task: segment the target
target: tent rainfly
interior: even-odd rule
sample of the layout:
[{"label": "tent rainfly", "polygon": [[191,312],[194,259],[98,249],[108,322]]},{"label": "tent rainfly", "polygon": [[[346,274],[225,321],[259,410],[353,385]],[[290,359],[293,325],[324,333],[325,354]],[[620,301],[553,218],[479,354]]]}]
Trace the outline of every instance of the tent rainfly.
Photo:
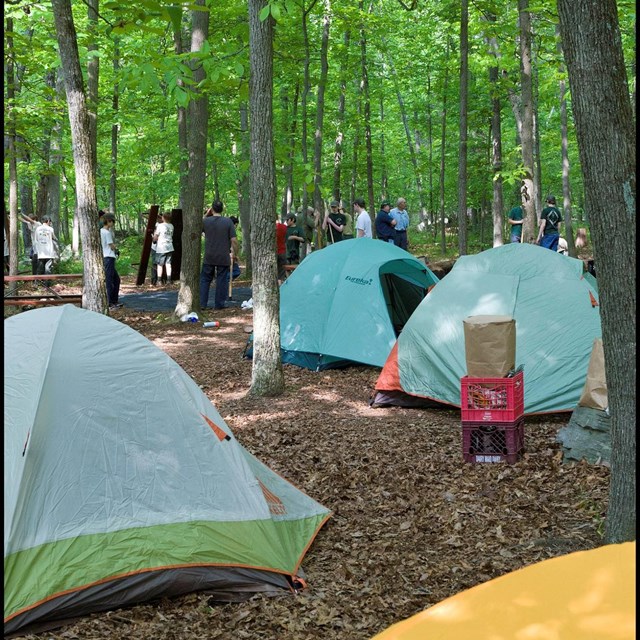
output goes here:
[{"label": "tent rainfly", "polygon": [[298,590],[302,558],[330,512],[256,459],[238,443],[220,415],[194,381],[171,358],[136,331],[106,316],[68,305],[25,312],[5,320],[4,361],[4,604],[5,634],[58,626],[62,620],[166,596],[203,590],[222,600],[240,600],[260,591]]},{"label": "tent rainfly", "polygon": [[407,252],[387,242],[371,239],[361,238],[341,241],[308,255],[281,286],[280,318],[282,358],[284,362],[315,370],[334,368],[356,363],[382,367],[398,335],[431,286],[439,280],[424,264]]},{"label": "tent rainfly", "polygon": [[588,551],[580,551],[542,561],[494,579],[457,594],[401,622],[394,624],[371,640],[458,640],[483,639],[632,640],[635,636],[635,564],[635,542],[602,546]]},{"label": "tent rainfly", "polygon": [[601,337],[598,291],[583,274],[583,262],[531,244],[510,244],[459,258],[452,269],[423,301],[410,318],[389,356],[375,385],[374,406],[396,405],[415,406],[434,401],[460,407],[460,378],[466,374],[463,320],[472,315],[506,315],[516,320],[516,364],[524,366],[524,414],[573,411],[583,388],[594,338]]}]

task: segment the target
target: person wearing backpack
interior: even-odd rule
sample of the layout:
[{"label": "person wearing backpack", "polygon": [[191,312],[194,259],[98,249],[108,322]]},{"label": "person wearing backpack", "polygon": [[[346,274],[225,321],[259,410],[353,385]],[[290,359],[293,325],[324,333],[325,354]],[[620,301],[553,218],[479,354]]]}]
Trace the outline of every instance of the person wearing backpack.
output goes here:
[{"label": "person wearing backpack", "polygon": [[542,210],[539,231],[536,243],[542,247],[547,248],[553,251],[557,251],[559,238],[559,226],[562,221],[562,215],[556,206],[556,201],[555,196],[551,195],[546,198],[546,202],[548,206]]}]

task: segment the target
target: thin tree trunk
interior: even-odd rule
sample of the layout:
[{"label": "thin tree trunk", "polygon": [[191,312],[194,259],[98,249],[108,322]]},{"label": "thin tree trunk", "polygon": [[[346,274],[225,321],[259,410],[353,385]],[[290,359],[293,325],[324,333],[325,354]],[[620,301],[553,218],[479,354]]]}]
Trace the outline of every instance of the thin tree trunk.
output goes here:
[{"label": "thin tree trunk", "polygon": [[294,193],[293,187],[294,165],[296,137],[295,136],[297,125],[297,121],[299,94],[299,82],[296,80],[291,117],[289,128],[290,133],[289,140],[289,149],[286,167],[284,171],[285,177],[285,186],[283,194],[283,199],[281,211],[283,219],[290,213],[293,207]]},{"label": "thin tree trunk", "polygon": [[249,87],[251,128],[250,208],[253,269],[254,331],[252,379],[250,395],[272,396],[281,394],[284,390],[284,379],[280,350],[279,292],[277,281],[275,226],[274,215],[276,200],[276,189],[274,163],[273,122],[273,20],[270,15],[262,22],[258,16],[264,5],[264,0],[248,0],[250,73]]},{"label": "thin tree trunk", "polygon": [[529,0],[518,0],[518,5],[520,24],[521,78],[522,114],[521,144],[524,176],[521,187],[522,204],[524,215],[522,242],[532,243],[536,234],[537,222],[535,208],[535,194],[533,182],[534,150],[533,128],[534,122],[532,84],[531,37],[530,14],[528,10]]},{"label": "thin tree trunk", "polygon": [[571,0],[557,0],[565,61],[567,65],[580,159],[584,178],[585,205],[588,212],[600,287],[600,309],[611,427],[611,467],[609,501],[605,529],[605,541],[612,543],[636,540],[636,363],[634,356],[636,349],[636,152],[634,119],[626,76],[615,0],[593,0],[575,3]]},{"label": "thin tree trunk", "polygon": [[[361,40],[360,42],[361,48],[362,93],[364,102],[364,116],[366,159],[368,205],[367,209],[372,220],[373,237],[376,238],[375,224],[373,224],[375,215],[375,204],[373,169],[373,159],[371,129],[371,111],[367,62],[366,32],[363,26],[361,29]],[[361,13],[364,7],[364,0],[360,0],[359,5]],[[373,2],[370,2],[368,10],[369,15],[372,12]]]},{"label": "thin tree trunk", "polygon": [[238,193],[240,220],[243,238],[243,243],[242,250],[245,256],[247,271],[250,276],[253,270],[252,259],[251,230],[249,187],[249,176],[248,169],[244,168],[249,166],[249,149],[248,110],[246,101],[242,101],[239,108],[240,122],[240,140],[239,147],[240,167],[240,172],[238,180]]},{"label": "thin tree trunk", "polygon": [[[8,149],[9,171],[9,233],[8,237],[9,247],[9,275],[17,275],[18,269],[18,185],[16,140],[15,93],[15,56],[13,36],[13,19],[8,17],[6,21],[7,29],[6,41],[7,45],[6,72],[7,80],[8,124]],[[16,289],[15,284],[11,283],[9,287],[9,293],[14,294]]]},{"label": "thin tree trunk", "polygon": [[72,13],[71,0],[52,0],[57,37],[64,76],[72,139],[76,184],[76,203],[79,229],[82,240],[83,250],[82,254],[84,271],[82,304],[83,308],[106,314],[108,310],[105,277],[102,255],[102,249],[98,225],[98,209],[96,197],[95,175],[90,134],[90,122],[79,58],[76,34]]},{"label": "thin tree trunk", "polygon": [[[200,257],[206,174],[206,159],[208,131],[208,95],[204,95],[198,86],[206,77],[205,70],[200,59],[193,59],[192,64],[194,84],[191,89],[194,94],[189,104],[187,135],[188,157],[188,185],[183,213],[182,248],[180,275],[180,284],[174,316],[178,318],[196,308],[200,309],[199,290]],[[191,54],[199,54],[207,40],[209,27],[209,10],[192,10]],[[206,0],[195,0],[195,6],[206,7]]]},{"label": "thin tree trunk", "polygon": [[461,0],[460,50],[460,94],[459,139],[458,188],[458,247],[460,256],[467,254],[467,142],[468,115],[467,111],[468,89],[468,24],[469,20],[468,9],[468,0]]},{"label": "thin tree trunk", "polygon": [[113,62],[114,80],[112,100],[112,118],[113,118],[111,130],[111,164],[110,177],[109,200],[109,210],[115,217],[117,210],[117,169],[119,118],[119,38],[115,37],[113,42],[114,46]]},{"label": "thin tree trunk", "polygon": [[344,136],[346,97],[346,68],[348,59],[347,55],[349,47],[350,37],[350,32],[348,29],[344,35],[344,53],[341,57],[340,78],[340,94],[338,108],[338,131],[335,142],[334,157],[333,190],[333,198],[342,203],[341,184],[341,176]]},{"label": "thin tree trunk", "polygon": [[352,168],[350,184],[350,204],[351,206],[357,196],[356,192],[358,173],[358,154],[360,142],[360,126],[362,110],[362,84],[360,83],[358,87],[358,100],[356,125],[353,143],[353,153]]},{"label": "thin tree trunk", "polygon": [[98,55],[92,55],[93,52],[98,52],[98,46],[96,42],[99,4],[99,0],[86,0],[88,11],[88,25],[89,41],[87,47],[88,52],[87,73],[87,106],[89,115],[90,127],[90,138],[92,157],[92,163],[94,174],[94,184],[96,184],[97,160],[97,126],[99,95],[99,59]]},{"label": "thin tree trunk", "polygon": [[446,138],[447,93],[448,89],[449,74],[449,70],[448,66],[450,49],[450,41],[448,38],[445,59],[444,80],[443,87],[442,126],[441,135],[441,149],[440,172],[439,186],[440,190],[440,212],[441,234],[441,250],[444,258],[446,255],[446,234],[445,211],[445,160]]},{"label": "thin tree trunk", "polygon": [[[502,168],[501,123],[501,104],[498,83],[499,71],[498,66],[499,52],[496,36],[485,38],[496,64],[489,68],[489,78],[491,89],[492,116],[491,121],[491,161],[493,173],[492,188],[493,186],[492,210],[493,236],[492,247],[503,246],[503,182],[501,174]],[[487,20],[495,24],[496,18],[495,14],[487,14]]]},{"label": "thin tree trunk", "polygon": [[211,135],[210,143],[211,153],[211,173],[213,185],[213,196],[214,200],[220,200],[220,195],[218,175],[218,164],[215,153],[215,138]]},{"label": "thin tree trunk", "polygon": [[427,121],[429,144],[429,198],[428,219],[430,223],[434,225],[434,229],[436,229],[436,223],[433,196],[433,123],[431,98],[431,72],[429,67],[427,70],[427,101],[426,105],[427,111]]},{"label": "thin tree trunk", "polygon": [[314,153],[314,208],[317,212],[321,212],[322,219],[324,219],[324,205],[322,195],[322,149],[324,118],[324,100],[328,71],[328,48],[330,24],[330,13],[331,9],[330,0],[324,0],[325,5],[323,19],[323,26],[320,55],[321,71],[318,84],[316,106],[316,123]]},{"label": "thin tree trunk", "polygon": [[[179,193],[178,206],[184,213],[186,205],[187,192],[189,187],[189,155],[187,135],[187,111],[185,107],[177,105],[177,112],[178,139],[179,161]],[[176,54],[180,55],[183,53],[182,32],[180,28],[174,31],[174,49]],[[177,79],[177,85],[183,88],[184,84],[182,79]]]},{"label": "thin tree trunk", "polygon": [[[561,139],[562,175],[563,208],[564,224],[564,231],[570,257],[577,257],[577,252],[573,233],[571,211],[570,168],[570,164],[568,150],[568,125],[566,91],[566,82],[564,78],[564,67],[561,63],[560,68],[560,81],[559,85],[560,103]],[[562,46],[560,38],[560,31],[559,26],[556,27],[557,43],[557,48],[562,60]]]},{"label": "thin tree trunk", "polygon": [[384,116],[384,97],[382,93],[379,95],[380,111],[380,142],[381,184],[380,201],[387,200],[388,184],[388,179],[386,167],[385,146],[385,142],[384,131],[385,127]]}]

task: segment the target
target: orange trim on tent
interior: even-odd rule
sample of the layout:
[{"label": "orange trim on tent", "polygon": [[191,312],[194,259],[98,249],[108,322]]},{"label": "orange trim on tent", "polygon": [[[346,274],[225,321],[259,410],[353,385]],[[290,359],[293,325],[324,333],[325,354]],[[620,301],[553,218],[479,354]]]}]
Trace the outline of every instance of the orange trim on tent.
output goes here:
[{"label": "orange trim on tent", "polygon": [[401,385],[400,380],[398,362],[398,342],[397,339],[385,363],[375,386],[375,390],[393,391],[392,390],[404,391]]},{"label": "orange trim on tent", "polygon": [[272,492],[259,480],[258,481],[259,485],[261,489],[269,507],[269,510],[272,515],[286,515],[287,512],[284,504],[278,496]]},{"label": "orange trim on tent", "polygon": [[214,432],[220,441],[229,440],[231,439],[229,435],[225,432],[206,416],[203,413],[202,416]]},{"label": "orange trim on tent", "polygon": [[599,306],[599,304],[590,290],[589,293],[589,294],[592,307],[594,308],[597,306]]},{"label": "orange trim on tent", "polygon": [[[260,570],[283,575],[300,580],[296,576],[284,571],[272,568],[240,564],[222,563],[185,563],[179,564],[162,566],[143,569],[119,574],[56,593],[49,596],[37,602],[17,611],[4,619],[5,623],[18,616],[62,596],[81,591],[85,589],[112,581],[122,579],[131,576],[158,571],[194,567],[219,567],[246,568]],[[321,524],[320,527],[326,522],[326,518]],[[294,570],[298,571],[299,563]],[[308,548],[309,545],[306,546],[305,553]]]}]

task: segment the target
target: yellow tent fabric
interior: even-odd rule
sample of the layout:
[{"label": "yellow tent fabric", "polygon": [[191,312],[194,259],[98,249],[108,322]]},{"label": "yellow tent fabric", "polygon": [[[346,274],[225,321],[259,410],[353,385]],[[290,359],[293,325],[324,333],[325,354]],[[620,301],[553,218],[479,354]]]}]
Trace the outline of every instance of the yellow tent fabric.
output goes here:
[{"label": "yellow tent fabric", "polygon": [[635,542],[601,546],[593,550],[577,552],[543,561],[487,582],[455,595],[404,621],[393,625],[372,640],[630,640],[635,638]]}]

